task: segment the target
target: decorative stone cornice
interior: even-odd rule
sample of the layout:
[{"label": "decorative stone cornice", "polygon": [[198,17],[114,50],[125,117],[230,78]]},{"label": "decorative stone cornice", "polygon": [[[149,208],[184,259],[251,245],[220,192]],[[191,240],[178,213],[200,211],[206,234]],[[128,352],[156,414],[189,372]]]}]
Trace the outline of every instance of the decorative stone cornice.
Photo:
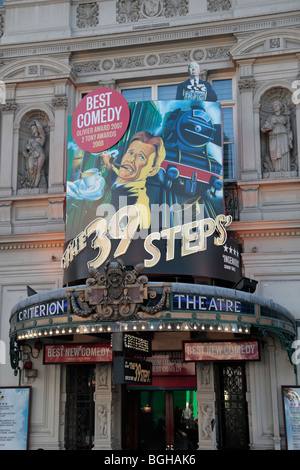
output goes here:
[{"label": "decorative stone cornice", "polygon": [[230,51],[231,45],[221,47],[197,48],[192,50],[188,49],[177,51],[171,51],[160,53],[155,53],[132,56],[119,56],[85,62],[73,63],[73,69],[76,74],[86,74],[112,71],[116,71],[134,69],[145,69],[151,67],[182,65],[188,64],[192,60],[202,63],[224,60],[230,60]]},{"label": "decorative stone cornice", "polygon": [[35,249],[50,248],[62,248],[64,247],[64,243],[62,240],[61,242],[55,241],[57,242],[51,241],[46,241],[42,242],[40,241],[38,242],[27,242],[21,243],[23,242],[13,243],[1,243],[0,246],[0,250],[2,251],[6,251],[25,250],[32,249],[37,250]]},{"label": "decorative stone cornice", "polygon": [[235,35],[239,33],[256,32],[265,32],[274,30],[274,24],[279,28],[292,28],[300,25],[300,16],[292,12],[284,15],[280,14],[269,15],[268,17],[263,16],[245,20],[229,19],[225,19],[221,22],[198,25],[177,25],[174,29],[171,27],[167,29],[165,24],[161,23],[156,24],[153,28],[146,25],[146,31],[142,33],[140,28],[136,32],[133,28],[120,34],[98,36],[82,38],[66,38],[63,42],[51,41],[46,41],[35,43],[33,47],[31,43],[22,45],[1,45],[0,52],[0,59],[7,58],[45,55],[61,53],[73,53],[82,51],[102,49],[103,50],[113,48],[146,44],[147,45],[173,41],[180,42],[189,40],[202,38],[227,34]]},{"label": "decorative stone cornice", "polygon": [[228,229],[228,233],[232,232],[237,235],[239,239],[258,238],[289,237],[299,237],[300,233],[300,225],[299,221],[287,220],[262,221],[260,220],[258,221],[249,221],[243,222],[239,221],[233,222]]}]

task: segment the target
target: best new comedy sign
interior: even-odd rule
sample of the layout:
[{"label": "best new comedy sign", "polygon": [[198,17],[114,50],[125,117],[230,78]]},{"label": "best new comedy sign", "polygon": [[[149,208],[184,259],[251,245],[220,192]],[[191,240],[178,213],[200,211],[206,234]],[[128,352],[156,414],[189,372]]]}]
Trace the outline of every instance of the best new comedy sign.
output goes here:
[{"label": "best new comedy sign", "polygon": [[66,283],[85,279],[88,275],[88,268],[100,269],[107,260],[121,258],[125,264],[132,265],[143,262],[145,267],[144,272],[156,272],[168,274],[179,274],[184,273],[230,279],[236,282],[240,279],[240,266],[238,250],[234,250],[229,263],[225,266],[223,245],[226,248],[227,228],[231,222],[231,217],[223,214],[223,191],[221,127],[221,112],[219,103],[213,102],[177,101],[148,101],[127,103],[123,96],[115,90],[104,88],[91,92],[82,99],[69,123],[66,217],[66,243],[62,261]]}]

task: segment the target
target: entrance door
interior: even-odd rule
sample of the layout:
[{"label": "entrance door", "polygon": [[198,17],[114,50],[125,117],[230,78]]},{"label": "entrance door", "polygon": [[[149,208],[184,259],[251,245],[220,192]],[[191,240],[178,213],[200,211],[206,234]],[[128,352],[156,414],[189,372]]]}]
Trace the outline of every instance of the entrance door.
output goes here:
[{"label": "entrance door", "polygon": [[65,446],[66,450],[88,450],[93,447],[94,429],[94,405],[93,396],[95,388],[95,373],[94,366],[84,365],[68,365],[66,375],[66,394],[67,398],[66,403]]},{"label": "entrance door", "polygon": [[217,402],[218,416],[218,446],[220,450],[248,449],[249,440],[248,423],[248,417],[246,397],[246,385],[245,364],[241,363],[237,364],[233,363],[223,363],[216,365],[216,371],[218,398]]},{"label": "entrance door", "polygon": [[[137,392],[131,391],[126,393],[131,396],[129,400],[126,400],[130,407],[126,420],[127,424],[131,421],[131,432],[126,433],[128,451],[129,450],[196,450],[198,441],[198,427],[196,419],[197,413],[196,390],[146,390]],[[132,428],[135,424],[136,433]],[[131,433],[132,439],[128,440]],[[133,416],[135,412],[136,420]]]}]

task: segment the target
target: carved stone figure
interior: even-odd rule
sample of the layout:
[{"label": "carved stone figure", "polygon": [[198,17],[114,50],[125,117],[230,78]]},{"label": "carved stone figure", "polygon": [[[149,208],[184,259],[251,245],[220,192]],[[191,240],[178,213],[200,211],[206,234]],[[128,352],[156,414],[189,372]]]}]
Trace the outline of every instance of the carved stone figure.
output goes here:
[{"label": "carved stone figure", "polygon": [[211,405],[209,404],[203,404],[200,408],[201,418],[201,422],[202,424],[201,429],[202,439],[209,439],[211,436],[211,421],[213,413],[213,409]]},{"label": "carved stone figure", "polygon": [[103,405],[99,405],[98,412],[98,437],[101,438],[107,438],[108,434],[107,432],[108,430],[108,413],[106,409]]},{"label": "carved stone figure", "polygon": [[272,167],[266,170],[277,172],[282,171],[290,171],[290,151],[293,147],[293,137],[291,129],[289,113],[284,103],[278,100],[272,102],[272,107],[274,114],[270,115],[264,123],[261,129],[262,132],[268,134],[269,151],[266,155],[264,164],[266,168],[270,163]]},{"label": "carved stone figure", "polygon": [[30,126],[32,137],[28,140],[25,151],[23,153],[25,160],[25,178],[21,184],[23,187],[36,188],[39,186],[45,162],[45,154],[44,150],[45,138],[45,133],[42,126],[38,120],[34,120]]}]

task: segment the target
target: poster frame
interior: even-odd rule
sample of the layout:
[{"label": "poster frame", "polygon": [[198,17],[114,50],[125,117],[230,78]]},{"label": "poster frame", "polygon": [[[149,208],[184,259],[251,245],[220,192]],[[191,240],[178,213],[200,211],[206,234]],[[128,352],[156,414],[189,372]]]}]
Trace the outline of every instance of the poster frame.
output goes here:
[{"label": "poster frame", "polygon": [[[12,390],[20,390],[20,389],[29,391],[28,392],[28,403],[26,429],[26,448],[14,449],[9,449],[12,450],[28,450],[29,448],[30,425],[31,405],[31,397],[32,387],[30,386],[5,386],[1,387],[0,385],[0,391],[9,389]],[[9,450],[5,448],[1,450]],[[0,440],[1,442],[1,437]]]},{"label": "poster frame", "polygon": [[[286,411],[284,395],[284,391],[285,389],[289,389],[298,390],[299,395],[300,397],[300,386],[294,385],[282,385],[281,388],[282,405],[283,409],[284,421],[284,428],[285,438],[286,450],[295,450],[297,449],[290,448],[289,445],[288,427],[288,419]],[[300,405],[299,407],[298,413],[300,417]]]}]

